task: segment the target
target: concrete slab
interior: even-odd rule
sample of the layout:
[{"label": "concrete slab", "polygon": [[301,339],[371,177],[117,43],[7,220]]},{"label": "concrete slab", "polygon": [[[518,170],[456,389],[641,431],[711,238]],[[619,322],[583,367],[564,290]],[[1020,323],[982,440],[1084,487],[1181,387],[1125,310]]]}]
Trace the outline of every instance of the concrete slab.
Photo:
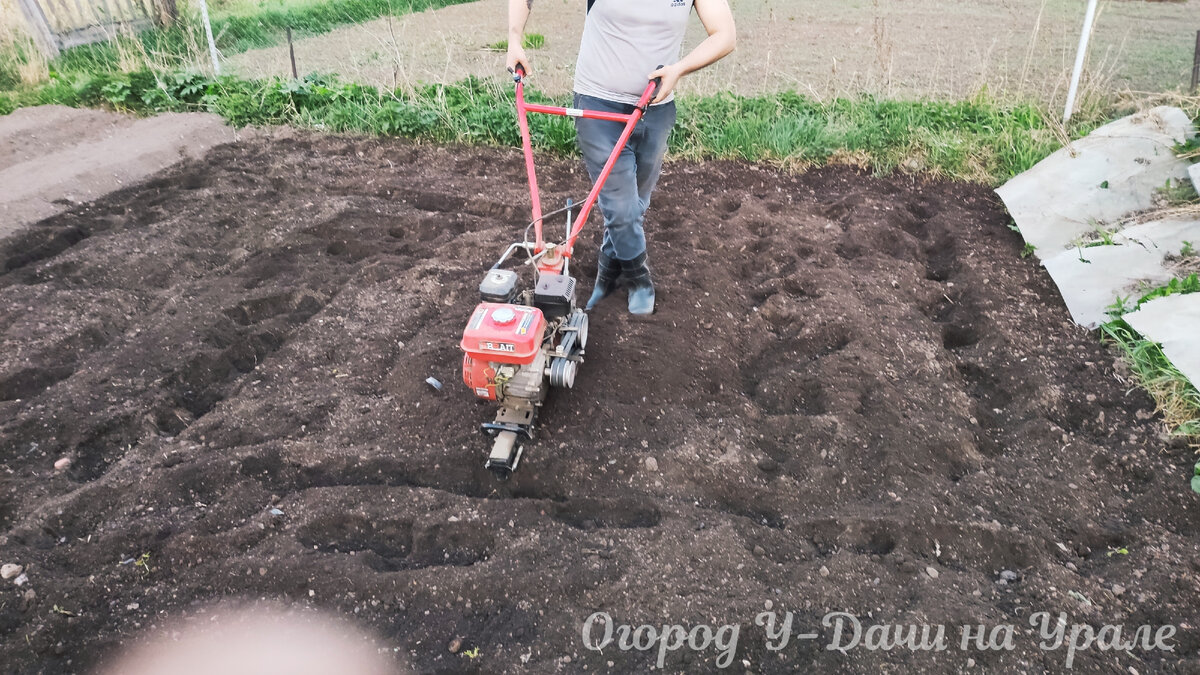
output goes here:
[{"label": "concrete slab", "polygon": [[1173,147],[1196,134],[1191,121],[1181,109],[1169,107],[1159,107],[1110,123],[1055,153],[997,190],[1027,242],[1035,246],[1039,259],[1052,259],[1099,225],[1116,222],[1128,215],[1152,208],[1156,189],[1162,187],[1168,179],[1183,180],[1187,178],[1187,162],[1175,156]]},{"label": "concrete slab", "polygon": [[1200,163],[1189,166],[1189,174],[1195,190],[1200,194]]},{"label": "concrete slab", "polygon": [[1125,320],[1138,332],[1148,339],[1161,344],[1165,355],[1192,383],[1200,383],[1200,293],[1168,296],[1148,302],[1137,311],[1126,315]]}]

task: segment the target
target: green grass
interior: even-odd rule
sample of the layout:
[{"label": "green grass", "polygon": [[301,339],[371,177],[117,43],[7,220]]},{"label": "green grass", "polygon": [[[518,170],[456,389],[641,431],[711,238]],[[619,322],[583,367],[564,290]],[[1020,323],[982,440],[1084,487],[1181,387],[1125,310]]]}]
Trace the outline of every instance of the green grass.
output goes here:
[{"label": "green grass", "polygon": [[1169,206],[1177,206],[1195,203],[1200,198],[1190,180],[1184,179],[1172,179],[1168,178],[1164,185],[1156,190],[1157,195]]},{"label": "green grass", "polygon": [[1147,339],[1135,331],[1122,317],[1152,300],[1172,295],[1200,292],[1200,275],[1192,274],[1187,277],[1172,279],[1169,283],[1148,289],[1134,302],[1120,297],[1108,312],[1113,319],[1099,328],[1103,337],[1120,351],[1141,386],[1148,391],[1155,400],[1168,425],[1178,434],[1200,440],[1200,391],[1167,359],[1160,345]]},{"label": "green grass", "polygon": [[[324,33],[343,25],[363,22],[390,15],[395,16],[467,2],[472,0],[321,0],[307,3],[262,3],[252,11],[213,16],[212,25],[218,48],[226,56],[256,48],[272,46],[285,41],[288,27],[299,37]],[[185,67],[199,45],[206,44],[200,23],[195,16],[182,14],[175,26],[144,31],[134,38],[139,44],[139,51],[152,55],[156,64],[172,68]],[[71,49],[50,64],[55,72],[77,73],[113,72],[122,69],[121,41],[110,41]]]},{"label": "green grass", "polygon": [[[541,49],[545,44],[545,36],[538,33],[530,33],[523,36],[522,43],[524,49]],[[508,47],[508,40],[504,39],[488,45],[486,48],[492,51],[507,51]]]},{"label": "green grass", "polygon": [[[951,178],[997,184],[1033,165],[1058,147],[1056,136],[1033,105],[1003,105],[983,99],[959,102],[907,102],[860,98],[819,102],[796,93],[746,97],[731,95],[680,98],[677,127],[670,140],[673,156],[698,159],[725,158],[765,162],[795,168],[831,162],[849,162],[881,173],[901,169]],[[331,131],[410,137],[440,142],[516,146],[520,142],[514,119],[511,83],[470,78],[454,85],[431,85],[411,91],[388,92],[319,75],[293,80],[248,81],[231,77],[212,79],[198,74],[139,71],[130,73],[56,74],[47,84],[0,94],[0,114],[19,106],[55,103],[73,106],[102,106],[138,113],[199,110],[216,112],[235,125],[293,124]],[[567,117],[532,116],[532,136],[536,147],[568,156],[576,153],[573,125]],[[530,100],[555,102],[531,90]],[[1082,134],[1100,120],[1079,126]]]}]

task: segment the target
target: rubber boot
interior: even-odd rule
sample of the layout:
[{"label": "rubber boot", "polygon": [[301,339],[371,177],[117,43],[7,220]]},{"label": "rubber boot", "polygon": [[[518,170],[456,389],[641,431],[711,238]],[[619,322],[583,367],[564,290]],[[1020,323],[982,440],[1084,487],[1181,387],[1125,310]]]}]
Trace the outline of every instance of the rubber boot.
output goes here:
[{"label": "rubber boot", "polygon": [[585,307],[585,311],[591,311],[601,300],[609,295],[615,290],[621,274],[621,268],[616,260],[601,252],[598,259],[598,270],[594,289]]},{"label": "rubber boot", "polygon": [[623,277],[629,285],[628,308],[631,314],[640,315],[646,315],[654,313],[655,299],[655,291],[647,261],[647,254],[643,253],[634,259],[620,262]]}]

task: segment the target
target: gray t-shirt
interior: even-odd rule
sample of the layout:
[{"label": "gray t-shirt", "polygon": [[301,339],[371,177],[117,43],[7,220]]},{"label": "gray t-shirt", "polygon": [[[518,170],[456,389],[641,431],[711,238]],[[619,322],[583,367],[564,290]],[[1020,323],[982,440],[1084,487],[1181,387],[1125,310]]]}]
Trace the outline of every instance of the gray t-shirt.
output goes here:
[{"label": "gray t-shirt", "polygon": [[647,85],[647,75],[659,66],[672,64],[679,60],[687,22],[692,6],[692,0],[596,0],[586,17],[575,74],[574,91],[581,94],[628,104],[635,104]]}]

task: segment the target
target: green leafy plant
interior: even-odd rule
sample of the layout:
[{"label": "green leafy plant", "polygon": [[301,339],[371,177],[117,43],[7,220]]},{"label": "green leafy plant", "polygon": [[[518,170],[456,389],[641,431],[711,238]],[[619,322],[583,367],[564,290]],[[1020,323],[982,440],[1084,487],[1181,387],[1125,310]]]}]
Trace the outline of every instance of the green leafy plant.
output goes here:
[{"label": "green leafy plant", "polygon": [[129,82],[125,81],[115,81],[105,85],[101,89],[104,99],[114,107],[120,109],[126,108],[131,101],[132,95],[132,90]]},{"label": "green leafy plant", "polygon": [[1191,487],[1194,492],[1200,493],[1200,462],[1197,462],[1194,468],[1194,474],[1191,480]]},{"label": "green leafy plant", "polygon": [[1126,314],[1135,310],[1137,305],[1130,305],[1131,297],[1118,295],[1113,303],[1106,308],[1105,312],[1111,319],[1117,319]]},{"label": "green leafy plant", "polygon": [[1135,308],[1139,308],[1145,303],[1155,299],[1177,294],[1187,294],[1200,292],[1200,274],[1192,274],[1182,278],[1177,277],[1172,279],[1166,284],[1152,288],[1139,298]]},{"label": "green leafy plant", "polygon": [[1191,158],[1200,157],[1200,137],[1193,137],[1175,146],[1174,150],[1177,156],[1183,158]]},{"label": "green leafy plant", "polygon": [[1173,179],[1168,178],[1163,186],[1157,189],[1156,192],[1169,206],[1176,206],[1190,204],[1196,202],[1199,196],[1190,181]]},{"label": "green leafy plant", "polygon": [[1182,258],[1187,258],[1192,257],[1197,253],[1191,241],[1184,241],[1179,255]]},{"label": "green leafy plant", "polygon": [[1113,246],[1118,245],[1115,240],[1115,232],[1103,229],[1098,229],[1095,233],[1098,238],[1084,244],[1082,248],[1092,248],[1106,246]]}]

